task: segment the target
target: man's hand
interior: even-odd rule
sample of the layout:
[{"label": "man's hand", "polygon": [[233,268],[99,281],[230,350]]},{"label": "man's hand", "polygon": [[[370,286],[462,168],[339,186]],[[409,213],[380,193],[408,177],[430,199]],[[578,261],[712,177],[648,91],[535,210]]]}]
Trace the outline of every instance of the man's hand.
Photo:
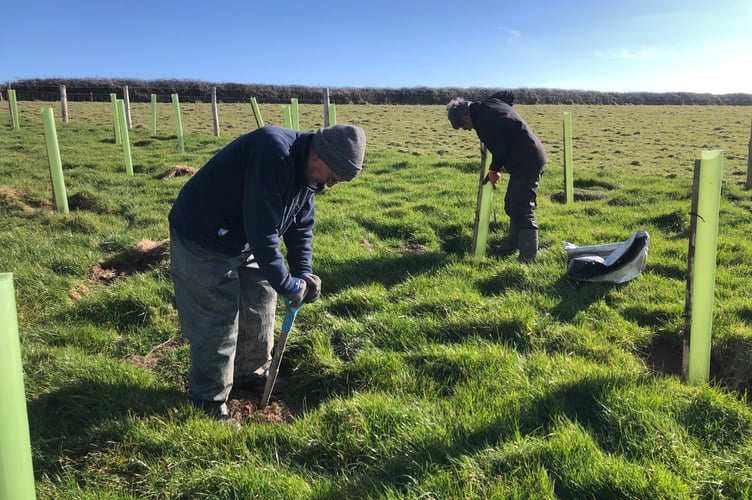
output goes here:
[{"label": "man's hand", "polygon": [[291,293],[284,296],[284,297],[289,303],[290,307],[294,308],[298,308],[302,306],[305,300],[307,288],[306,282],[304,280],[297,278],[293,278],[295,285],[295,291]]},{"label": "man's hand", "polygon": [[495,171],[490,169],[485,179],[488,181],[492,184],[493,189],[496,189],[497,184],[500,178],[500,172]]},{"label": "man's hand", "polygon": [[311,303],[315,301],[320,297],[321,289],[321,279],[317,275],[311,274],[305,274],[300,278],[305,282],[307,287],[306,292],[304,299],[304,303]]}]

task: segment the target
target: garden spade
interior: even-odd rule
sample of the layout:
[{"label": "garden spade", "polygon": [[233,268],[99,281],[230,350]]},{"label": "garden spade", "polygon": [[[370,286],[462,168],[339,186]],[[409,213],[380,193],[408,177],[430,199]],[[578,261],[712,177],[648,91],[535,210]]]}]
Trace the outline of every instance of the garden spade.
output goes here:
[{"label": "garden spade", "polygon": [[277,378],[283,353],[286,346],[288,336],[293,326],[295,318],[301,306],[296,307],[292,307],[287,299],[284,300],[286,311],[283,321],[279,338],[275,347],[273,356],[269,370],[265,387],[260,404],[261,409],[265,408],[269,402],[271,394]]}]

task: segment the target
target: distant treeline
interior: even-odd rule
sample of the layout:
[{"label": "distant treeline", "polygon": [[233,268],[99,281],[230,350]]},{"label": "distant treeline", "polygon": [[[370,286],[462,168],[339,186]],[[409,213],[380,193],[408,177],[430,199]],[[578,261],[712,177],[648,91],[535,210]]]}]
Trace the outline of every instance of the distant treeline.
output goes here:
[{"label": "distant treeline", "polygon": [[[64,84],[68,101],[109,101],[111,92],[123,99],[124,88],[128,86],[128,97],[131,102],[150,102],[152,94],[156,94],[159,102],[170,102],[172,94],[177,93],[181,102],[211,102],[212,88],[216,88],[217,102],[248,102],[252,96],[260,103],[289,103],[291,98],[297,98],[299,103],[322,103],[323,88],[287,85],[220,83],[186,80],[83,79],[27,79],[8,83],[6,88],[0,90],[0,98],[8,99],[7,88],[16,89],[16,100],[60,101],[60,88]],[[660,93],[640,92],[600,92],[596,91],[530,88],[512,89],[516,96],[515,102],[521,104],[553,104],[620,105],[633,104],[656,105],[752,105],[752,94],[739,93],[729,94],[718,94],[675,92]],[[422,87],[400,88],[343,88],[329,88],[329,101],[338,104],[369,104],[430,105],[445,104],[454,97],[463,97],[469,100],[480,100],[502,88],[436,88]]]}]

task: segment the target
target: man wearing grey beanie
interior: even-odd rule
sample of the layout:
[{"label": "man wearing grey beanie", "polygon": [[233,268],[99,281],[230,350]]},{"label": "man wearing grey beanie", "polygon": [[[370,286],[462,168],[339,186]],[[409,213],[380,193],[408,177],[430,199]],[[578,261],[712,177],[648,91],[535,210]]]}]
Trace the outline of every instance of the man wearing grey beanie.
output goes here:
[{"label": "man wearing grey beanie", "polygon": [[[182,187],[169,213],[171,270],[181,331],[190,344],[190,363],[187,395],[190,403],[216,418],[239,428],[239,423],[229,415],[226,404],[231,388],[263,391],[271,359],[274,337],[274,317],[278,293],[286,298],[293,308],[314,301],[320,296],[321,282],[312,269],[312,247],[315,194],[340,182],[353,180],[362,170],[366,141],[364,130],[352,125],[343,124],[319,129],[315,132],[300,132],[269,125],[238,137],[217,153]],[[283,239],[287,251],[286,260],[279,248]]]},{"label": "man wearing grey beanie", "polygon": [[447,116],[454,129],[475,130],[478,137],[493,155],[486,181],[490,181],[495,190],[502,168],[510,174],[505,196],[504,207],[506,213],[510,218],[509,231],[505,242],[500,246],[501,250],[519,249],[518,259],[522,262],[530,262],[536,259],[538,247],[538,233],[539,229],[534,212],[537,204],[537,189],[546,164],[546,155],[543,145],[528,125],[513,107],[514,95],[511,91],[501,91],[479,102],[473,102],[460,98],[451,100],[447,105]]}]

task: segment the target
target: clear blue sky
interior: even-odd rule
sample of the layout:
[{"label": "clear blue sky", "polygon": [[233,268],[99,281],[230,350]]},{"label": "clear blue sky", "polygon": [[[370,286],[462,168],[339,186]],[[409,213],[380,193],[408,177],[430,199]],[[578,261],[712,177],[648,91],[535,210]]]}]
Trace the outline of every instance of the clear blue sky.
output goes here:
[{"label": "clear blue sky", "polygon": [[297,1],[274,0],[212,1],[132,1],[44,0],[37,2],[6,2],[0,13],[0,83],[30,78],[89,78],[182,79],[219,83],[299,85],[318,87],[534,87],[610,91],[752,93],[752,0],[629,0],[537,1],[359,0]]}]

